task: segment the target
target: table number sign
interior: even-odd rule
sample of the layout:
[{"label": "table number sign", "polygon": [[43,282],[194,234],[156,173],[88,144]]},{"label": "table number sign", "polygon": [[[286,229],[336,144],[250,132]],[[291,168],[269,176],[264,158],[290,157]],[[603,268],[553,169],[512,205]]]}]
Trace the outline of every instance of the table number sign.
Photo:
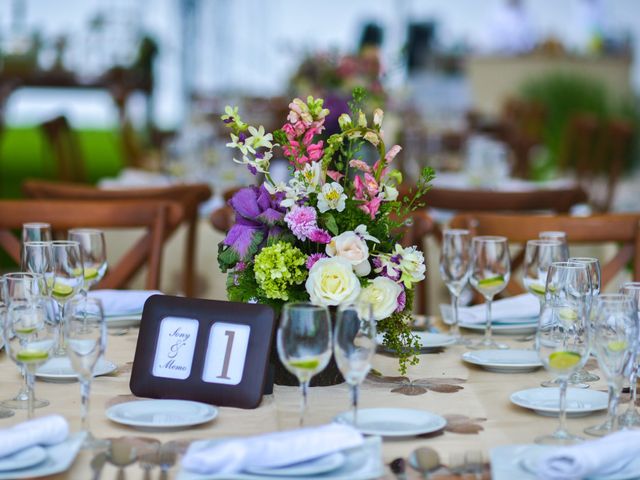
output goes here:
[{"label": "table number sign", "polygon": [[144,397],[194,400],[221,406],[231,406],[243,408],[256,408],[260,403],[266,379],[275,321],[273,310],[269,306],[156,295],[149,298],[145,304],[135,354],[130,383],[131,393]]}]

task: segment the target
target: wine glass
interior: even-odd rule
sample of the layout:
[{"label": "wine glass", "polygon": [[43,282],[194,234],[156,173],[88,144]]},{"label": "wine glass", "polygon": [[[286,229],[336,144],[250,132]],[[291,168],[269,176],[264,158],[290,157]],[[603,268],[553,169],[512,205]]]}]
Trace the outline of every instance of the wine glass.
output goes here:
[{"label": "wine glass", "polygon": [[[6,313],[5,293],[6,287],[6,280],[2,277],[0,277],[0,327],[4,324]],[[12,416],[15,414],[12,410],[5,408],[0,408],[0,418],[7,418]],[[0,330],[0,349],[4,344],[4,336],[1,327]]]},{"label": "wine glass", "polygon": [[27,416],[30,420],[34,415],[34,378],[36,369],[48,360],[55,343],[56,331],[54,319],[55,315],[51,299],[41,295],[40,291],[36,292],[24,289],[21,294],[16,294],[9,300],[4,328],[4,336],[7,341],[6,346],[8,355],[16,364],[24,369],[26,375],[28,396],[27,405]]},{"label": "wine glass", "polygon": [[87,434],[82,448],[94,448],[105,443],[94,438],[90,431],[88,417],[91,382],[98,362],[106,348],[106,325],[104,319],[102,305],[99,299],[88,298],[81,296],[68,301],[65,310],[64,332],[67,346],[67,351],[72,367],[78,376],[81,392],[81,430]]},{"label": "wine glass", "polygon": [[86,294],[92,286],[98,283],[105,275],[107,268],[106,248],[104,234],[101,230],[84,228],[70,229],[68,235],[68,240],[78,242],[80,247],[84,271],[84,282],[82,290],[86,296]]},{"label": "wine glass", "polygon": [[551,240],[537,239],[527,241],[523,266],[523,284],[528,291],[538,298],[541,310],[545,296],[547,272],[552,263],[566,260],[563,256],[563,250],[562,243],[556,240]]},{"label": "wine glass", "polygon": [[568,261],[569,257],[569,249],[566,232],[560,231],[543,231],[539,233],[538,238],[542,240],[550,240],[559,241],[562,245],[562,257],[560,261]]},{"label": "wine glass", "polygon": [[36,273],[42,275],[45,281],[46,294],[53,283],[53,253],[50,241],[28,241],[23,243],[21,259],[21,267],[22,271]]},{"label": "wine glass", "polygon": [[[3,275],[4,290],[3,294],[5,306],[7,310],[10,301],[14,299],[19,300],[47,294],[46,284],[42,275],[31,272],[16,272]],[[18,393],[13,397],[9,399],[3,400],[0,404],[4,407],[12,409],[27,409],[29,398],[26,371],[22,367],[23,383]],[[34,408],[41,408],[49,405],[49,400],[37,399],[33,398],[33,402]],[[5,311],[5,320],[7,317],[7,311]]]},{"label": "wine glass", "polygon": [[52,245],[54,269],[53,278],[53,283],[51,289],[51,295],[58,305],[59,309],[59,332],[57,344],[54,354],[57,356],[62,356],[66,355],[63,330],[64,312],[65,304],[74,297],[82,286],[84,281],[84,277],[82,259],[79,243],[74,241],[52,241]]},{"label": "wine glass", "polygon": [[24,223],[22,227],[22,242],[23,244],[30,241],[38,241],[49,242],[52,240],[52,236],[51,227],[49,223],[37,222],[32,222],[30,223]]},{"label": "wine glass", "polygon": [[472,238],[471,284],[486,300],[486,325],[484,339],[477,344],[472,345],[473,348],[492,349],[496,348],[505,349],[509,347],[504,344],[497,343],[492,340],[491,307],[494,296],[505,288],[509,281],[510,275],[510,261],[507,238],[498,236],[481,236]]},{"label": "wine glass", "polygon": [[553,262],[549,268],[545,292],[545,299],[539,321],[535,344],[537,353],[545,368],[557,376],[560,384],[559,417],[559,425],[556,431],[552,434],[536,438],[535,443],[563,445],[575,443],[583,439],[568,432],[566,428],[566,394],[569,376],[586,363],[589,353],[589,330],[586,315],[586,302],[591,289],[589,274],[585,265],[567,262]]},{"label": "wine glass", "polygon": [[352,425],[357,426],[358,386],[363,382],[371,367],[371,362],[376,350],[376,324],[373,318],[372,307],[368,302],[359,304],[350,304],[339,307],[334,335],[334,352],[337,365],[351,390],[353,413]]},{"label": "wine glass", "polygon": [[[626,411],[618,418],[619,425],[623,427],[636,427],[640,426],[640,414],[636,408],[637,390],[637,381],[640,355],[636,354],[633,359],[633,363],[631,367],[630,380],[631,400]],[[630,296],[635,306],[638,317],[640,318],[640,282],[626,282],[621,286],[620,293]]]},{"label": "wine glass", "polygon": [[616,430],[616,411],[625,376],[625,372],[636,353],[636,349],[638,333],[638,321],[637,310],[631,297],[623,294],[604,294],[599,296],[594,307],[594,311],[592,316],[593,334],[592,342],[600,368],[607,381],[609,393],[607,418],[604,423],[586,428],[585,433],[596,436],[603,436]]},{"label": "wine glass", "polygon": [[310,381],[313,376],[324,369],[330,360],[332,351],[331,326],[329,313],[326,307],[302,302],[285,304],[280,325],[277,332],[277,348],[280,360],[287,369],[299,379],[302,396],[300,414],[300,426],[304,426],[304,417],[307,405],[307,394]]},{"label": "wine glass", "polygon": [[467,283],[471,272],[470,268],[471,264],[471,236],[469,230],[455,229],[450,229],[443,232],[442,244],[440,262],[440,270],[441,276],[451,295],[452,317],[450,328],[450,332],[458,344],[469,345],[468,341],[462,338],[459,328],[458,307],[459,297]]},{"label": "wine glass", "polygon": [[[589,257],[572,257],[568,260],[571,262],[575,262],[587,265],[588,270],[591,278],[592,291],[587,303],[587,317],[590,322],[591,316],[591,310],[593,305],[601,290],[601,270],[599,261],[597,258]],[[587,382],[596,382],[600,377],[582,368],[573,374],[570,379],[570,383],[582,386]]]}]

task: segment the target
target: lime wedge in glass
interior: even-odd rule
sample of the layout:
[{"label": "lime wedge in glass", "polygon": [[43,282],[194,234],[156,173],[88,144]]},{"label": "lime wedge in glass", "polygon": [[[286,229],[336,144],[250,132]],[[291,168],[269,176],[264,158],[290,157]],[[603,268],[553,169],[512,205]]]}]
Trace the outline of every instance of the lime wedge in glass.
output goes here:
[{"label": "lime wedge in glass", "polygon": [[29,335],[35,332],[36,331],[36,327],[23,327],[19,328],[15,328],[15,333],[19,335]]},{"label": "lime wedge in glass", "polygon": [[628,344],[626,341],[622,340],[617,340],[619,341],[612,341],[607,344],[607,349],[612,352],[619,352],[623,351],[628,348]]},{"label": "lime wedge in glass", "polygon": [[98,269],[89,267],[84,269],[84,279],[87,280],[92,280],[98,277]]},{"label": "lime wedge in glass", "polygon": [[48,352],[44,350],[32,349],[26,349],[17,353],[16,359],[21,362],[30,362],[47,360],[49,356]]},{"label": "lime wedge in glass", "polygon": [[479,281],[478,282],[478,286],[482,288],[490,288],[497,287],[501,286],[504,282],[504,278],[502,275],[498,275],[493,277],[483,279]]},{"label": "lime wedge in glass", "polygon": [[301,360],[294,360],[287,363],[293,368],[307,370],[314,370],[318,368],[319,364],[319,359],[303,359]]},{"label": "lime wedge in glass", "polygon": [[537,283],[534,283],[529,286],[530,291],[534,294],[539,295],[545,295],[545,286],[541,284]]},{"label": "lime wedge in glass", "polygon": [[71,286],[63,284],[55,283],[52,290],[52,295],[56,297],[64,298],[69,296],[73,293],[73,289]]},{"label": "lime wedge in glass", "polygon": [[549,354],[549,366],[554,369],[562,371],[565,370],[570,369],[579,363],[581,359],[581,355],[575,352],[565,351],[559,351]]},{"label": "lime wedge in glass", "polygon": [[576,311],[570,308],[565,307],[565,308],[560,309],[558,314],[560,318],[561,319],[567,321],[576,321],[578,317],[578,315]]}]

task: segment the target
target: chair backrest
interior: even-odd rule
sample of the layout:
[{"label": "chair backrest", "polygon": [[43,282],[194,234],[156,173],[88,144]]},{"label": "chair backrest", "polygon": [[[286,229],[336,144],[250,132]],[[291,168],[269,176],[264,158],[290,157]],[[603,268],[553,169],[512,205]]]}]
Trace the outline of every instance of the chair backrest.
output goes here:
[{"label": "chair backrest", "polygon": [[187,240],[185,244],[183,289],[186,296],[193,296],[195,292],[195,260],[198,212],[198,206],[211,197],[212,192],[209,186],[205,184],[178,185],[165,187],[118,189],[101,189],[85,184],[64,183],[39,180],[26,180],[22,186],[23,192],[27,197],[46,199],[74,199],[103,201],[140,199],[176,201],[182,205],[184,217],[176,224],[168,225],[168,235],[172,234],[182,221],[188,225]]},{"label": "chair backrest", "polygon": [[81,182],[86,181],[85,162],[77,138],[65,116],[59,116],[41,124],[41,129],[50,146],[56,164],[57,178],[63,181],[76,181]]},{"label": "chair backrest", "polygon": [[50,223],[54,231],[63,231],[76,227],[105,228],[145,228],[145,233],[123,256],[116,265],[110,265],[106,275],[99,284],[99,288],[123,288],[144,264],[148,266],[145,289],[159,289],[162,254],[167,229],[171,226],[178,224],[183,215],[182,206],[176,202],[149,200],[116,200],[108,202],[69,200],[0,200],[0,245],[16,262],[20,260],[21,242],[13,233],[20,230],[24,222],[43,222]]},{"label": "chair backrest", "polygon": [[527,240],[538,238],[540,231],[565,231],[570,244],[578,243],[591,244],[614,242],[619,243],[620,247],[614,257],[601,265],[601,277],[603,287],[613,279],[615,275],[629,263],[633,261],[633,280],[640,280],[640,213],[620,214],[607,214],[584,217],[561,215],[519,215],[470,213],[456,216],[451,223],[452,228],[467,228],[475,235],[499,235],[507,237],[511,242],[524,244]]}]

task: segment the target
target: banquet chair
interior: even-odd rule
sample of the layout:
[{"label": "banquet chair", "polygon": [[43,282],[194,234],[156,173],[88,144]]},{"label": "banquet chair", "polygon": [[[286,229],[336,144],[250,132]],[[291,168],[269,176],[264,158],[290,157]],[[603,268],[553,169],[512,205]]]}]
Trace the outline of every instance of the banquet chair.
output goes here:
[{"label": "banquet chair", "polygon": [[198,210],[199,204],[209,199],[212,193],[210,187],[205,184],[177,185],[165,187],[114,189],[101,189],[85,184],[65,183],[40,180],[26,180],[22,186],[23,192],[27,197],[44,199],[77,199],[103,201],[130,199],[140,199],[177,201],[182,205],[184,217],[177,223],[169,226],[168,234],[171,235],[182,222],[187,225],[187,236],[184,249],[184,263],[183,286],[184,294],[190,297],[195,296],[195,268]]},{"label": "banquet chair", "polygon": [[182,217],[183,208],[178,202],[147,200],[115,200],[110,202],[77,200],[0,200],[0,248],[4,249],[14,261],[20,264],[21,242],[14,232],[19,232],[24,222],[43,222],[50,223],[53,231],[64,231],[76,227],[129,229],[144,228],[145,233],[123,256],[115,265],[110,265],[105,276],[98,285],[99,288],[123,288],[143,266],[147,266],[145,289],[159,289],[163,247],[167,237],[167,232],[171,225],[177,225]]},{"label": "banquet chair", "polygon": [[76,135],[65,116],[58,116],[50,120],[43,122],[40,126],[42,132],[51,150],[56,166],[56,175],[59,180],[64,181],[86,182],[86,174],[85,161]]},{"label": "banquet chair", "polygon": [[[528,240],[538,238],[540,231],[565,231],[570,244],[599,244],[613,242],[619,244],[618,252],[610,259],[602,263],[601,282],[603,289],[611,280],[632,261],[632,276],[635,281],[640,280],[640,213],[612,214],[602,214],[585,217],[561,215],[524,215],[510,214],[468,213],[456,216],[451,223],[452,227],[469,229],[473,235],[498,235],[507,237],[510,242],[524,244]],[[524,289],[512,279],[508,288],[510,293],[521,293]]]}]

